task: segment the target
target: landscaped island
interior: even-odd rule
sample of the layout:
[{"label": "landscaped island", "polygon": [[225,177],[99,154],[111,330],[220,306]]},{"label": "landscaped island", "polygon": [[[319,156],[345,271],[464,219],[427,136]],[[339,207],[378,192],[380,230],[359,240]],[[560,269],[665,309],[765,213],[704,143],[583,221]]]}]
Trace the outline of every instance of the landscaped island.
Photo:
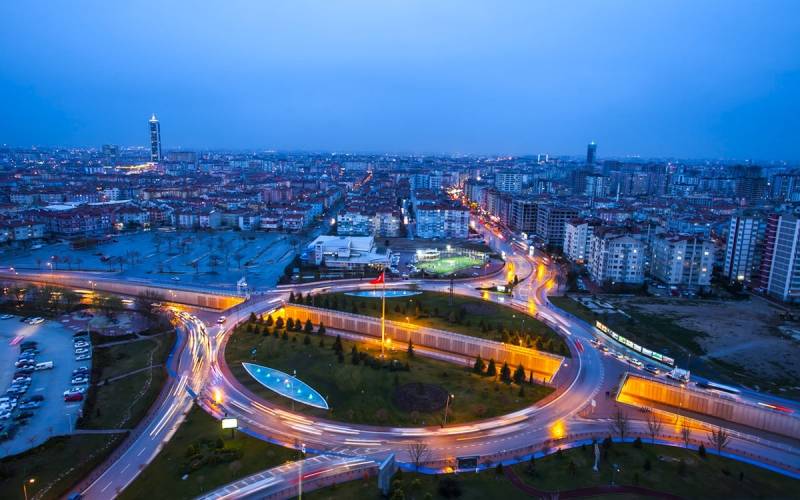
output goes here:
[{"label": "landscaped island", "polygon": [[293,402],[264,387],[246,372],[241,363],[252,362],[293,374],[325,397],[331,409],[327,411],[295,403],[293,409],[312,415],[346,422],[398,426],[440,425],[444,423],[446,410],[448,423],[464,422],[505,414],[533,404],[550,393],[552,389],[531,383],[523,370],[488,360],[462,365],[457,365],[428,358],[416,353],[412,344],[393,345],[384,360],[380,358],[380,346],[373,342],[358,342],[324,335],[324,329],[309,322],[298,325],[293,319],[253,318],[237,326],[225,349],[226,360],[234,375],[248,388],[263,398],[289,408]]},{"label": "landscaped island", "polygon": [[[502,305],[478,298],[456,295],[451,298],[449,294],[437,292],[424,291],[416,295],[408,297],[386,297],[386,320],[408,322],[418,326],[429,327],[522,346],[569,357],[569,351],[563,339],[547,325],[532,316]],[[351,296],[346,292],[336,292],[310,296],[290,296],[290,300],[309,305],[380,318],[381,312],[380,289],[375,298]]]}]

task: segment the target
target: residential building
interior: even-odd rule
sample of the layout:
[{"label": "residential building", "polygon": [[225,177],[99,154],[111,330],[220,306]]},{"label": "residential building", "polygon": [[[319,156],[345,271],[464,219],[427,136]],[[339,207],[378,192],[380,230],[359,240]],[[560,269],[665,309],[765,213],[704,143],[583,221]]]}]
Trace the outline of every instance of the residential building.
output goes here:
[{"label": "residential building", "polygon": [[736,281],[749,286],[757,275],[760,267],[766,226],[766,221],[764,217],[757,215],[743,215],[732,217],[729,224],[725,254],[725,259],[722,274],[731,281]]},{"label": "residential building", "polygon": [[592,280],[601,284],[624,284],[633,285],[643,283],[645,267],[645,247],[642,241],[628,232],[614,228],[597,228],[591,240],[591,249],[587,266]]},{"label": "residential building", "polygon": [[710,286],[714,255],[714,246],[711,241],[694,235],[660,234],[653,239],[651,274],[658,280],[668,285],[695,288],[700,288]]}]

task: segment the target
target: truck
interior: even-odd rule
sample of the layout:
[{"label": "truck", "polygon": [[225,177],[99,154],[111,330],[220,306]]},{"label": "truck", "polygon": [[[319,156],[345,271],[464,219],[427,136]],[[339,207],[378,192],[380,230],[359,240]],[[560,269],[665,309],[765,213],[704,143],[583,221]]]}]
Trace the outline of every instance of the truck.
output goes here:
[{"label": "truck", "polygon": [[690,372],[691,371],[675,367],[668,374],[667,372],[667,377],[682,383],[688,383],[690,379]]}]

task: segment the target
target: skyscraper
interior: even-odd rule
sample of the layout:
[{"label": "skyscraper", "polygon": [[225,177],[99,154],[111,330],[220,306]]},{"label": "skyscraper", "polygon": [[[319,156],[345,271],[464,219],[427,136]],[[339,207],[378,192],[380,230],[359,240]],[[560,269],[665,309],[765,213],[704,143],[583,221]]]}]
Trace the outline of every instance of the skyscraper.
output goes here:
[{"label": "skyscraper", "polygon": [[151,149],[151,162],[159,162],[161,159],[161,147],[160,124],[154,113],[149,121]]},{"label": "skyscraper", "polygon": [[596,143],[593,141],[588,144],[587,150],[587,154],[586,165],[594,165],[596,157],[596,153],[597,147]]}]

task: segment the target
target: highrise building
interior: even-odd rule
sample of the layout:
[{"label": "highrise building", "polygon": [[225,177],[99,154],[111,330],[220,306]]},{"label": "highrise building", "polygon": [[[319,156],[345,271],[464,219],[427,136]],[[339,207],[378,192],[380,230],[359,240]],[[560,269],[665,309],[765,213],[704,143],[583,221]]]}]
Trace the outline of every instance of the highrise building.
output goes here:
[{"label": "highrise building", "polygon": [[587,152],[586,165],[594,165],[596,158],[596,153],[597,147],[596,143],[593,141],[589,143],[587,148]]},{"label": "highrise building", "polygon": [[711,241],[692,235],[661,234],[655,238],[653,244],[653,256],[651,272],[655,278],[668,285],[684,286],[693,288],[710,286],[713,263],[714,247]]},{"label": "highrise building", "polygon": [[770,295],[786,302],[797,302],[800,298],[800,244],[800,219],[793,216],[780,216],[777,225],[768,283],[767,290]]},{"label": "highrise building", "polygon": [[732,282],[737,281],[750,287],[752,281],[756,278],[760,267],[766,226],[766,220],[762,217],[754,214],[750,215],[735,216],[730,220],[723,270],[723,274]]},{"label": "highrise building", "polygon": [[157,162],[161,161],[161,147],[160,124],[154,113],[149,121],[151,150],[151,156],[150,158],[151,162]]}]

